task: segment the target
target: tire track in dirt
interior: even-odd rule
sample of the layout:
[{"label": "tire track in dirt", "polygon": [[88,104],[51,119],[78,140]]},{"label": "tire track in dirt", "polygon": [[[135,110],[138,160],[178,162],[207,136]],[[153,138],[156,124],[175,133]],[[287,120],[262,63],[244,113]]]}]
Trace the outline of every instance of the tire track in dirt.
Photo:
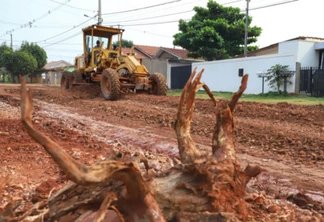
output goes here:
[{"label": "tire track in dirt", "polygon": [[[160,144],[161,154],[166,154],[170,156],[177,155],[177,143],[174,136],[164,137],[158,131],[156,124],[145,124],[150,127],[135,128],[120,126],[120,125],[127,125],[127,122],[133,120],[128,116],[120,120],[121,122],[119,126],[118,120],[119,116],[113,120],[115,124],[110,124],[104,121],[99,121],[94,112],[87,112],[86,109],[94,106],[116,106],[117,110],[127,110],[130,112],[135,112],[136,104],[135,105],[126,100],[122,100],[115,103],[111,103],[99,100],[73,100],[73,98],[64,98],[63,102],[57,97],[43,93],[41,96],[35,93],[35,98],[49,98],[50,103],[44,102],[49,100],[44,99],[40,100],[35,100],[38,106],[36,116],[45,117],[49,119],[55,119],[65,125],[61,126],[73,130],[82,135],[86,133],[81,130],[73,127],[73,125],[81,124],[86,126],[86,130],[94,137],[100,141],[108,142],[109,143],[113,140],[118,140],[123,143],[132,145],[136,148],[144,148],[151,151]],[[319,200],[323,200],[322,188],[324,184],[323,173],[316,165],[308,166],[304,164],[290,164],[278,162],[271,152],[261,152],[258,158],[247,154],[237,154],[242,164],[257,164],[267,170],[256,179],[256,184],[263,184],[263,188],[273,187],[275,189],[287,192],[296,192],[304,190],[315,199]],[[254,103],[251,107],[245,108],[239,108],[239,112],[235,114],[235,121],[239,122],[241,120],[250,117],[250,121],[257,125],[249,132],[255,134],[254,139],[266,140],[266,138],[259,136],[266,134],[275,135],[279,130],[273,125],[274,120],[279,128],[283,124],[286,128],[286,122],[281,119],[277,120],[272,118],[272,114],[269,115],[265,113],[257,118],[248,110],[256,108]],[[162,98],[162,103],[157,99],[153,98],[145,97],[134,97],[136,103],[142,99],[148,107],[142,106],[143,111],[149,112],[153,111],[152,104],[158,106],[158,112],[152,113],[152,119],[156,118],[164,108],[168,108],[168,112],[176,111],[175,101],[170,98]],[[212,118],[213,108],[207,108],[207,102],[198,100],[196,108],[199,114],[193,114],[197,122],[192,128],[198,127],[202,124],[213,122]],[[245,150],[249,154],[248,148],[250,143],[245,142],[243,143],[237,143],[237,150]],[[168,135],[174,129],[165,127],[163,135]],[[245,137],[247,132],[237,133],[237,139]],[[299,120],[297,124],[307,125],[305,120]],[[199,143],[199,149],[211,149]],[[258,126],[259,119],[263,120],[265,125]],[[200,136],[204,144],[208,138]],[[107,131],[107,127],[118,127],[111,130],[113,131]],[[245,126],[242,120],[242,125],[236,123],[235,127]],[[95,128],[89,127],[95,122]],[[135,123],[142,123],[134,120],[133,127]],[[275,107],[270,106],[272,111]],[[260,155],[267,155],[262,158]],[[247,125],[246,130],[251,125]],[[167,153],[168,149],[172,151]],[[142,114],[147,116],[147,113]],[[151,104],[152,101],[156,102]]]},{"label": "tire track in dirt", "polygon": [[[177,141],[174,138],[161,136],[153,133],[147,128],[137,129],[110,124],[104,121],[99,121],[89,117],[70,112],[68,108],[55,104],[47,103],[43,101],[38,101],[35,103],[43,108],[38,111],[38,115],[44,116],[50,119],[56,119],[64,122],[66,127],[81,134],[85,132],[73,127],[76,123],[85,125],[88,133],[89,133],[98,140],[109,143],[110,141],[117,140],[123,144],[131,145],[136,149],[146,150],[155,153],[167,155],[172,158],[178,157]],[[321,191],[324,184],[324,172],[320,169],[304,166],[306,165],[290,166],[278,162],[274,159],[268,158],[262,158],[256,157],[246,154],[237,154],[238,157],[242,164],[248,165],[246,164],[258,165],[265,169],[265,172],[260,175],[260,180],[266,183],[275,181],[276,186],[280,185],[281,192],[292,192],[296,193],[303,189],[307,190],[306,194],[315,199],[324,203],[324,195]],[[201,150],[210,150],[210,147],[201,144],[197,144]],[[308,190],[309,183],[315,183],[319,185],[313,185],[311,186],[317,190]]]},{"label": "tire track in dirt", "polygon": [[108,142],[116,140],[124,144],[128,144],[138,149],[142,149],[150,151],[154,151],[157,153],[165,154],[169,155],[173,157],[178,156],[177,142],[175,139],[161,136],[152,133],[146,128],[138,129],[134,129],[122,126],[113,125],[104,121],[99,121],[87,116],[81,115],[77,113],[72,113],[64,107],[56,104],[47,103],[42,101],[37,101],[35,104],[43,108],[37,113],[45,116],[50,119],[57,119],[64,122],[70,129],[75,131],[82,135],[85,132],[72,126],[76,124],[86,125],[87,132],[100,141]]}]

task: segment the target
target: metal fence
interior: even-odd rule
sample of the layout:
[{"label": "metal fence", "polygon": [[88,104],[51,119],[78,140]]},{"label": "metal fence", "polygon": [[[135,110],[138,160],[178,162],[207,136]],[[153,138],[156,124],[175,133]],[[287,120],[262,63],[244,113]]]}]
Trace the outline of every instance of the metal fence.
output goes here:
[{"label": "metal fence", "polygon": [[308,93],[315,97],[320,97],[324,96],[324,69],[319,67],[302,67],[300,71],[300,92]]}]

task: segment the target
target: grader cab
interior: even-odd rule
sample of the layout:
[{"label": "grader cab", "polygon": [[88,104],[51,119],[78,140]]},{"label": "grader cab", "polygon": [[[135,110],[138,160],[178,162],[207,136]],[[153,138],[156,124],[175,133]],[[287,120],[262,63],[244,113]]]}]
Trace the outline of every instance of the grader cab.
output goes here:
[{"label": "grader cab", "polygon": [[[83,55],[75,58],[75,69],[72,73],[64,72],[61,79],[61,87],[64,89],[69,89],[79,84],[100,83],[102,94],[106,100],[117,100],[121,94],[130,91],[137,92],[141,92],[145,91],[151,94],[158,95],[166,95],[167,90],[167,86],[165,78],[161,73],[151,73],[134,57],[132,48],[130,55],[123,55],[121,49],[122,37],[124,30],[122,29],[108,27],[95,25],[93,25],[83,29]],[[117,37],[119,45],[113,45],[113,39]],[[100,42],[99,46],[95,45],[98,40]]]}]

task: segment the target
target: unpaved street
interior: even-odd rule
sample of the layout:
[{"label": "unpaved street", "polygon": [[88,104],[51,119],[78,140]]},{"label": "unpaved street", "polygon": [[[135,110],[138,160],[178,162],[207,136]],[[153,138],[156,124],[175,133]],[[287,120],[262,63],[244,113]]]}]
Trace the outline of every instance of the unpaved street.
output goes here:
[{"label": "unpaved street", "polygon": [[[260,194],[280,207],[272,213],[269,209],[256,208],[251,220],[263,219],[267,221],[276,216],[284,221],[291,221],[286,209],[293,209],[300,215],[311,218],[323,219],[324,209],[324,106],[300,106],[283,103],[270,105],[266,104],[244,102],[238,104],[234,115],[236,150],[242,166],[249,164],[262,166],[263,171],[257,178],[250,181],[249,193]],[[160,97],[145,95],[125,95],[120,101],[104,101],[97,86],[82,89],[80,94],[76,89],[72,92],[64,92],[56,87],[44,86],[33,86],[34,115],[33,119],[35,127],[57,142],[74,158],[87,164],[102,160],[114,152],[141,152],[150,157],[151,167],[158,171],[171,166],[178,156],[177,143],[173,125],[178,103],[180,97]],[[0,192],[0,209],[10,200],[19,201],[24,200],[21,209],[26,208],[35,197],[35,188],[45,181],[50,181],[50,189],[62,187],[66,180],[58,168],[44,150],[28,136],[20,121],[20,103],[19,86],[0,86],[0,179],[9,181],[7,186]],[[195,141],[200,150],[210,149],[212,134],[215,122],[213,102],[207,100],[197,99],[191,130]],[[271,213],[276,214],[272,218]]]}]

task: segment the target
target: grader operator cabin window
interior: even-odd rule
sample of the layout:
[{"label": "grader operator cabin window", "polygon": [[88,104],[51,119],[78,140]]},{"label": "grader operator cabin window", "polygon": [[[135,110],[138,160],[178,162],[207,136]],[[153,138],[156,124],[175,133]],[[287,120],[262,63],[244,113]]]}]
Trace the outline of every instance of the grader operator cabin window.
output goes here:
[{"label": "grader operator cabin window", "polygon": [[93,36],[93,39],[92,36],[87,35],[86,38],[86,43],[87,51],[90,52],[91,52],[92,49],[95,48],[97,40],[98,41],[100,41],[100,46],[103,42],[103,49],[108,49],[109,43],[108,45],[109,40],[108,38]]}]

